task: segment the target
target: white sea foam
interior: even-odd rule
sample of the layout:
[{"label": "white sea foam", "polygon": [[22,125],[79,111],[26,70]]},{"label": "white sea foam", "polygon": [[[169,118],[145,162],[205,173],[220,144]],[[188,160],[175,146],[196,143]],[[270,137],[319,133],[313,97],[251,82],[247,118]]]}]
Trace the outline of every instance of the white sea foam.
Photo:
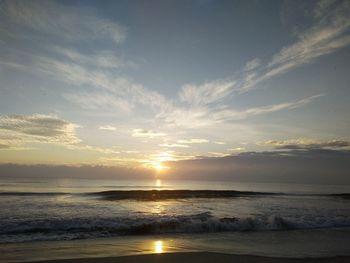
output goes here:
[{"label": "white sea foam", "polygon": [[350,217],[347,216],[330,218],[325,216],[312,218],[308,217],[289,218],[285,218],[275,215],[268,217],[263,216],[240,218],[219,218],[214,216],[208,212],[198,214],[183,216],[152,216],[133,218],[88,218],[58,219],[30,220],[32,221],[21,220],[10,222],[1,222],[0,231],[0,242],[14,242],[34,240],[62,240],[110,236],[127,235],[163,234],[164,233],[201,233],[231,231],[255,231],[304,229],[350,227]]}]

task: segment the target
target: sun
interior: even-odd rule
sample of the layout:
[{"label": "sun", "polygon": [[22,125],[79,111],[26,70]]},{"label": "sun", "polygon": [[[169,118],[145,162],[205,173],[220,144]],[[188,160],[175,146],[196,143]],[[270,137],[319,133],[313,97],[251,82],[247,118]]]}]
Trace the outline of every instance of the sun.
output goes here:
[{"label": "sun", "polygon": [[161,162],[154,162],[156,163],[152,164],[153,168],[157,171],[160,172],[165,170],[166,168],[167,167],[163,166]]},{"label": "sun", "polygon": [[174,160],[173,156],[172,158],[172,153],[168,152],[161,152],[159,153],[150,155],[150,158],[143,161],[146,167],[154,169],[157,173],[160,173],[165,171],[166,170],[170,169],[171,168],[163,164]]}]

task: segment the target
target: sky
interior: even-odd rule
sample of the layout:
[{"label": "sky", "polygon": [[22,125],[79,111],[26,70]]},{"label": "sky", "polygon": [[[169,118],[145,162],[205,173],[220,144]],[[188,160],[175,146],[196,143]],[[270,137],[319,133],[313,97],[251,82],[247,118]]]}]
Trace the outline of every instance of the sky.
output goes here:
[{"label": "sky", "polygon": [[[62,166],[116,167],[125,173],[125,169],[131,169],[134,174],[142,168],[183,177],[191,170],[196,175],[211,176],[214,172],[228,178],[234,170],[253,178],[261,171],[261,178],[279,172],[276,163],[283,163],[288,178],[315,169],[316,174],[327,170],[339,174],[339,180],[350,180],[346,170],[350,155],[350,87],[350,2],[333,0],[308,1],[294,0],[285,1],[263,0],[219,1],[204,0],[182,1],[76,1],[0,0],[0,172],[7,174],[9,167]],[[308,167],[312,158],[319,166]],[[301,171],[295,171],[295,165],[306,168]]]}]

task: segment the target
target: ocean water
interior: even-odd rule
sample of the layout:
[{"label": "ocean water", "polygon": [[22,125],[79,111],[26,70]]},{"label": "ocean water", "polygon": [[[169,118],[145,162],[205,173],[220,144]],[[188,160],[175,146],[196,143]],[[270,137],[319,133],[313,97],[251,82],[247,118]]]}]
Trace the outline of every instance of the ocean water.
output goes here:
[{"label": "ocean water", "polygon": [[[22,261],[26,258],[25,251],[32,253],[37,244],[56,244],[52,247],[64,247],[68,250],[84,242],[95,242],[94,247],[98,247],[97,242],[106,242],[104,249],[106,256],[106,248],[118,244],[119,250],[114,249],[110,251],[121,254],[146,253],[150,251],[142,243],[162,242],[162,250],[172,251],[201,250],[231,253],[260,254],[276,256],[276,247],[284,243],[284,247],[278,250],[282,256],[329,256],[350,254],[350,250],[347,245],[350,241],[350,185],[307,185],[260,183],[171,181],[158,179],[146,181],[135,181],[64,179],[18,179],[8,178],[0,180],[0,242],[3,254],[13,255],[14,248],[18,256],[14,261]],[[303,248],[309,248],[311,242],[314,249],[308,249],[303,252]],[[80,249],[74,248],[75,253]]]}]

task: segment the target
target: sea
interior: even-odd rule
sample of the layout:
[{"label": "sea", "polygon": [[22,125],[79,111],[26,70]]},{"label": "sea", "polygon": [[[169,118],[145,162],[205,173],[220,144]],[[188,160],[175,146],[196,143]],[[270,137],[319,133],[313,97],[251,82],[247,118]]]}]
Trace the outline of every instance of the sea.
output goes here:
[{"label": "sea", "polygon": [[205,251],[278,257],[330,257],[350,254],[350,185],[287,184],[269,183],[198,181],[181,181],[160,179],[142,180],[53,179],[43,178],[0,178],[0,262],[19,262],[65,258],[99,257],[154,253],[194,251]]}]

